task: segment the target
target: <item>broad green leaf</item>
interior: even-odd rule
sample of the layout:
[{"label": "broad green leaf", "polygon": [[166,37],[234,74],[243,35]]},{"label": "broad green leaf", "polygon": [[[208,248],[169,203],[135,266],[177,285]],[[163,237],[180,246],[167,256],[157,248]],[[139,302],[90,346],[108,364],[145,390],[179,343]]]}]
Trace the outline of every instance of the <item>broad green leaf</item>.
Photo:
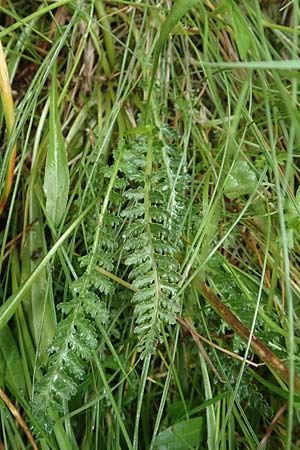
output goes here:
[{"label": "broad green leaf", "polygon": [[[39,362],[43,362],[46,357],[46,349],[54,336],[56,321],[55,307],[53,297],[51,275],[45,266],[36,279],[28,293],[23,299],[24,309],[36,348],[38,348]],[[46,240],[42,220],[35,223],[27,234],[23,250],[22,263],[21,281],[26,280],[34,271],[39,264],[44,255],[43,249],[46,249]],[[37,201],[34,192],[31,191],[29,195],[29,217],[31,222],[36,217],[41,217],[41,212]]]},{"label": "broad green leaf", "polygon": [[[48,355],[46,350],[53,337],[56,325],[56,316],[52,288],[52,279],[50,268],[45,267],[40,273],[28,292],[24,297],[23,302],[24,311],[31,334],[38,356],[38,363],[44,363]],[[29,231],[24,235],[21,265],[21,282],[27,280],[37,267],[47,250],[47,242],[40,204],[36,193],[41,192],[42,184],[41,166],[42,162],[41,154],[43,154],[44,144],[36,148],[32,155],[32,163],[30,173],[28,180],[28,188],[26,198],[26,206],[28,203],[28,222],[33,224]],[[50,99],[46,103],[38,124],[39,130],[44,128],[50,106]],[[28,348],[28,343],[23,344]]]},{"label": "broad green leaf", "polygon": [[176,25],[191,8],[197,4],[201,0],[176,0],[168,16],[162,26],[155,51],[151,77],[149,89],[148,94],[146,113],[147,114],[149,108],[149,104],[154,83],[156,73],[158,65],[159,57],[163,46],[166,42],[170,33]]},{"label": "broad green leaf", "polygon": [[294,231],[299,232],[300,230],[300,216],[299,212],[300,208],[300,188],[298,188],[296,192],[295,201],[294,201],[290,198],[287,199],[286,204],[286,209],[285,218],[288,225],[288,228]]},{"label": "broad green leaf", "polygon": [[236,161],[234,165],[229,174],[225,183],[224,192],[227,197],[231,199],[234,199],[246,194],[251,194],[255,188],[257,184],[257,179],[255,171],[251,167],[249,163],[245,159],[241,159]]},{"label": "broad green leaf", "polygon": [[203,418],[201,417],[192,419],[186,420],[179,422],[163,431],[158,435],[154,446],[155,450],[187,450],[195,446],[199,446],[202,440],[203,426]]},{"label": "broad green leaf", "polygon": [[25,391],[25,378],[24,378],[22,365],[18,349],[15,340],[11,331],[9,327],[6,325],[0,329],[0,367],[1,375],[10,387],[16,390],[20,394]]},{"label": "broad green leaf", "polygon": [[67,156],[59,118],[57,93],[56,84],[56,69],[54,68],[52,73],[52,77],[50,101],[49,139],[49,144],[46,162],[44,184],[43,186],[46,198],[46,210],[54,226],[58,226],[62,218],[65,211],[68,197],[69,187],[69,176]]},{"label": "broad green leaf", "polygon": [[289,249],[294,249],[294,235],[295,233],[299,234],[300,230],[300,213],[299,215],[300,207],[300,188],[298,188],[296,193],[295,200],[289,197],[286,199],[285,210],[286,208],[285,215],[285,219],[287,227],[287,241]]}]

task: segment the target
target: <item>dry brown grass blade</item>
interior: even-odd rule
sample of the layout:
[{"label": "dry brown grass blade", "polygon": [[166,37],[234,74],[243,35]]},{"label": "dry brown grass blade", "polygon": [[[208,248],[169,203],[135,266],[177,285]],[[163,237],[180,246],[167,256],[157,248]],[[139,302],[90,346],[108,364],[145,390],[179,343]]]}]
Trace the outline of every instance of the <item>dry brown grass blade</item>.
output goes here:
[{"label": "dry brown grass blade", "polygon": [[28,427],[18,411],[5,393],[0,387],[0,396],[6,405],[21,427],[25,433],[34,450],[39,450],[39,449]]},{"label": "dry brown grass blade", "polygon": [[[232,328],[244,341],[248,341],[250,335],[250,331],[229,309],[225,304],[221,302],[217,296],[215,295],[207,284],[202,282],[196,278],[195,285],[197,289],[204,297],[216,312],[222,317],[225,322],[229,324]],[[251,342],[251,348],[268,366],[272,368],[285,383],[289,384],[289,368],[275,355],[274,355],[264,343],[253,334]],[[298,394],[300,391],[300,380],[296,375],[294,382],[295,389]]]},{"label": "dry brown grass blade", "polygon": [[[183,325],[191,334],[194,339],[196,337],[212,347],[232,357],[241,361],[243,361],[243,357],[232,352],[216,344],[202,336],[198,333],[196,331],[189,323],[186,319],[183,319],[178,316],[177,317],[177,321]],[[255,363],[249,360],[246,360],[246,363],[249,365],[256,367],[256,368],[260,366],[265,365],[265,363]]]},{"label": "dry brown grass blade", "polygon": [[287,403],[285,403],[277,412],[266,432],[263,438],[260,442],[260,444],[259,448],[265,448],[273,430],[276,424],[280,419],[282,415],[283,415],[287,408]]}]

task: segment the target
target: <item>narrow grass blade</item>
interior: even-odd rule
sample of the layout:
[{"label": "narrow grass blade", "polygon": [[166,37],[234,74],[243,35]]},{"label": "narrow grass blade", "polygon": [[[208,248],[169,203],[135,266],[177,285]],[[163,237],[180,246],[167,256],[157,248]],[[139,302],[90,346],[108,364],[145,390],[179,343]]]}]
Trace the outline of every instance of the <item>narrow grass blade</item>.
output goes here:
[{"label": "narrow grass blade", "polygon": [[291,60],[274,60],[270,61],[266,60],[256,61],[251,61],[239,62],[241,61],[233,62],[215,62],[201,61],[201,66],[207,68],[209,67],[217,69],[227,69],[225,70],[234,69],[240,69],[257,70],[262,69],[260,70],[289,71],[299,71],[300,67],[300,60],[289,59]]},{"label": "narrow grass blade", "polygon": [[98,357],[95,357],[95,359],[99,373],[101,379],[108,398],[109,398],[110,401],[115,414],[122,432],[125,441],[128,449],[130,450],[134,450],[134,448],[129,437],[129,436],[120,412],[115,401],[111,390],[108,383],[102,366],[99,361]]},{"label": "narrow grass blade", "polygon": [[[17,409],[16,408],[9,398],[1,388],[0,389],[0,396],[8,408],[18,424],[23,430],[32,446],[33,450],[38,450],[38,448],[29,428]],[[9,448],[6,445],[5,448]]]},{"label": "narrow grass blade", "polygon": [[81,222],[86,215],[92,208],[95,205],[92,202],[80,215],[57,241],[42,260],[30,276],[18,289],[14,294],[12,294],[0,308],[0,329],[6,324],[15,312],[20,303],[24,300],[24,296],[35,282],[43,270],[59,248],[62,244],[71,234]]},{"label": "narrow grass blade", "polygon": [[249,50],[251,47],[251,38],[247,24],[243,14],[240,10],[236,3],[231,0],[228,3],[230,14],[232,20],[232,24],[234,31],[236,42],[241,59],[245,59]]},{"label": "narrow grass blade", "polygon": [[[217,439],[217,435],[218,435],[217,431],[217,426],[218,422],[216,416],[215,407],[213,404],[206,407],[207,429],[207,440],[206,444],[208,449],[211,450],[215,448],[214,445]],[[211,382],[205,359],[200,353],[199,355],[203,379],[206,401],[213,398],[212,391]]]},{"label": "narrow grass blade", "polygon": [[54,226],[58,226],[65,212],[69,190],[69,177],[68,164],[66,150],[59,117],[57,91],[56,85],[57,83],[56,68],[53,68],[52,77],[50,101],[49,143],[45,169],[44,190],[46,197],[46,209]]},{"label": "narrow grass blade", "polygon": [[[0,89],[4,112],[7,130],[7,135],[10,136],[11,135],[15,120],[14,111],[14,107],[11,89],[7,67],[2,45],[0,40]],[[8,198],[11,189],[14,172],[16,156],[16,145],[12,146],[11,151],[8,145],[8,149],[6,173],[4,175],[5,179],[3,189],[0,200],[0,215],[4,208]]]},{"label": "narrow grass blade", "polygon": [[148,93],[148,97],[146,111],[146,115],[147,117],[152,92],[159,59],[160,53],[164,44],[165,44],[167,40],[169,35],[175,26],[191,8],[197,4],[199,0],[177,0],[174,5],[169,15],[162,26],[154,56],[151,78]]},{"label": "narrow grass blade", "polygon": [[54,9],[56,9],[66,4],[71,3],[72,0],[62,0],[54,3],[46,6],[46,7],[39,9],[33,13],[29,15],[24,18],[19,17],[17,21],[8,27],[7,27],[0,32],[0,39],[4,38],[3,37],[8,35],[19,28],[29,23],[33,20],[41,16]]}]

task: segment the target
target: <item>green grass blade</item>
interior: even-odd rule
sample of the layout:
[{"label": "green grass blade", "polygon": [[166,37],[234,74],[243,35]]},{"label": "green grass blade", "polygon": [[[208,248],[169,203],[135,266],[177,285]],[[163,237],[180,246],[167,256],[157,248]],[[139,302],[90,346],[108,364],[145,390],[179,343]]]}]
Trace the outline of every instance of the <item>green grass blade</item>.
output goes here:
[{"label": "green grass blade", "polygon": [[0,308],[0,330],[7,323],[15,312],[20,303],[23,301],[25,295],[39,276],[56,252],[63,243],[71,234],[81,222],[82,220],[92,208],[95,205],[92,202],[83,212],[70,226],[60,237],[27,280],[22,284],[16,292],[9,297],[6,301]]},{"label": "green grass blade", "polygon": [[[172,0],[157,2],[127,0],[84,2],[61,0],[34,9],[22,0],[0,6],[1,22],[0,36],[6,55],[15,108],[15,123],[11,139],[4,129],[4,110],[0,111],[3,138],[0,147],[0,162],[6,168],[8,152],[16,138],[19,152],[8,207],[0,219],[0,377],[18,412],[36,429],[40,450],[149,449],[199,449],[225,450],[273,448],[280,450],[298,448],[300,369],[298,353],[300,321],[300,191],[299,82],[299,2],[288,2],[280,9],[274,7],[275,2]],[[151,316],[146,283],[155,284],[155,297],[165,300],[155,311],[168,319],[150,362],[139,359],[134,328],[138,322],[141,336]],[[13,416],[1,407],[0,449],[28,448],[29,443]],[[58,404],[33,417],[32,396],[38,395],[44,375],[48,381],[42,405],[55,398]],[[175,323],[172,292],[174,281],[179,289]],[[64,328],[68,308],[75,308],[74,319]],[[138,309],[132,300],[132,286],[140,291]],[[52,434],[46,434],[47,415],[54,418]],[[132,274],[125,261],[134,261],[132,248],[137,262]],[[203,337],[206,358],[198,354]],[[191,320],[189,329],[180,322],[180,317]],[[47,336],[55,332],[55,340],[47,346]],[[93,336],[85,332],[84,317]],[[81,367],[73,352],[84,359]],[[132,150],[132,160],[127,159],[127,151]],[[54,312],[60,302],[63,311]],[[141,234],[146,221],[147,234]],[[56,316],[59,325],[53,330]],[[5,170],[0,177],[5,182]]]},{"label": "green grass blade", "polygon": [[151,359],[151,355],[147,355],[144,360],[142,372],[139,387],[139,391],[137,404],[137,408],[135,420],[134,434],[133,443],[133,449],[136,450],[138,449],[139,437],[139,426],[140,420],[143,401],[145,389],[147,378],[149,372],[149,368]]},{"label": "green grass blade", "polygon": [[[15,30],[21,27],[26,25],[38,17],[39,17],[52,10],[61,7],[66,4],[71,3],[72,3],[72,0],[61,0],[47,6],[38,10],[24,18],[24,19],[19,17],[15,23],[4,29],[0,32],[0,39],[1,39],[6,36],[13,32]],[[5,9],[1,7],[1,12],[5,12],[6,13]]]},{"label": "green grass blade", "polygon": [[163,46],[166,42],[171,32],[176,25],[191,8],[197,4],[199,0],[177,0],[172,8],[170,13],[162,26],[155,51],[154,56],[151,78],[148,93],[147,105],[146,110],[146,117],[149,111],[150,101],[154,83],[160,55]]},{"label": "green grass blade", "polygon": [[96,363],[99,373],[100,377],[107,395],[110,401],[115,414],[117,419],[125,441],[129,450],[134,450],[134,448],[132,444],[120,412],[118,408],[112,392],[107,381],[103,368],[100,362],[98,357],[95,354],[95,359]]}]

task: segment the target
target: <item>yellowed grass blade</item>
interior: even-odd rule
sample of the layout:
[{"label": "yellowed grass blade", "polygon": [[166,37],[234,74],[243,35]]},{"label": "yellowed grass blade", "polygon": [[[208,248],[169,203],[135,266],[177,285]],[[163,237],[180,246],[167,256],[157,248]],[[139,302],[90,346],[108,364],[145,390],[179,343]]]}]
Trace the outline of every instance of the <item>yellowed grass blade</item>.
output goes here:
[{"label": "yellowed grass blade", "polygon": [[[8,72],[4,53],[2,45],[0,40],[0,90],[6,124],[7,132],[8,137],[12,132],[15,120],[14,110],[14,106]],[[6,171],[4,187],[3,188],[0,201],[0,215],[3,211],[5,206],[12,186],[14,170],[15,166],[16,154],[16,145],[14,145],[8,157],[8,163],[6,168],[2,169]]]}]

